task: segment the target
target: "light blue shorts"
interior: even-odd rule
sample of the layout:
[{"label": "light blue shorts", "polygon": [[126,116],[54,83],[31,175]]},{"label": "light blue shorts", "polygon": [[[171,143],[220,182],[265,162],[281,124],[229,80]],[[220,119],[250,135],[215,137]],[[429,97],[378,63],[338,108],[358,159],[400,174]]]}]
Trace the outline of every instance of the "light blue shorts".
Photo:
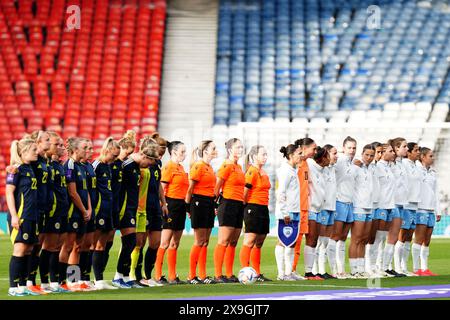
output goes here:
[{"label": "light blue shorts", "polygon": [[290,212],[289,215],[291,220],[296,221],[300,221],[300,214],[297,212]]},{"label": "light blue shorts", "polygon": [[372,219],[373,215],[373,210],[371,209],[358,208],[354,208],[354,214],[353,212],[354,217],[354,221],[365,222],[370,222],[374,219]]},{"label": "light blue shorts", "polygon": [[331,226],[329,225],[334,225],[335,211],[323,210],[319,213],[318,212],[317,221],[317,222],[321,224],[322,225]]},{"label": "light blue shorts", "polygon": [[338,201],[336,201],[336,206],[335,221],[339,221],[347,223],[352,223],[354,222],[353,211],[353,207],[352,203],[345,203]]},{"label": "light blue shorts", "polygon": [[417,225],[422,224],[420,225],[425,225],[429,228],[433,228],[435,225],[435,216],[434,212],[417,211],[416,214],[416,223]]},{"label": "light blue shorts", "polygon": [[310,211],[308,211],[308,221],[316,221],[316,222],[318,221],[318,217],[319,213]]},{"label": "light blue shorts", "polygon": [[369,214],[354,214],[354,221],[363,222],[370,222],[374,219],[372,219],[372,215],[371,213]]},{"label": "light blue shorts", "polygon": [[395,208],[391,209],[377,209],[375,210],[375,214],[373,218],[375,220],[379,219],[387,222],[391,222],[394,218],[401,218],[399,208]]},{"label": "light blue shorts", "polygon": [[415,230],[416,226],[416,212],[415,210],[403,209],[401,210],[402,218],[402,222],[401,229],[408,230]]}]

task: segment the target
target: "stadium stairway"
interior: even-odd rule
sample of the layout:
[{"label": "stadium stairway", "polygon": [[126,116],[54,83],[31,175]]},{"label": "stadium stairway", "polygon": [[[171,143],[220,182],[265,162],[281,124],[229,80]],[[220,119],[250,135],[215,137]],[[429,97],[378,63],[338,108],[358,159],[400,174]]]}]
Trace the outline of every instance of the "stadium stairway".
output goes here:
[{"label": "stadium stairway", "polygon": [[167,3],[168,14],[163,67],[163,72],[158,130],[162,135],[170,140],[178,139],[184,141],[190,150],[193,143],[198,143],[203,137],[208,135],[206,131],[212,126],[214,94],[214,81],[216,57],[217,25],[217,18],[218,0],[172,0]]}]

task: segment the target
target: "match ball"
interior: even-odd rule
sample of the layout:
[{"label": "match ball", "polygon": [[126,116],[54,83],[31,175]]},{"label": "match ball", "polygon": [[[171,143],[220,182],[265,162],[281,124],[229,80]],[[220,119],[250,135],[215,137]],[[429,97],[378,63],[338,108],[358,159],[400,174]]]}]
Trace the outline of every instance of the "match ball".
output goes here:
[{"label": "match ball", "polygon": [[238,278],[240,283],[245,285],[249,285],[254,283],[255,281],[256,283],[257,275],[257,274],[255,270],[251,267],[244,267],[239,271]]}]

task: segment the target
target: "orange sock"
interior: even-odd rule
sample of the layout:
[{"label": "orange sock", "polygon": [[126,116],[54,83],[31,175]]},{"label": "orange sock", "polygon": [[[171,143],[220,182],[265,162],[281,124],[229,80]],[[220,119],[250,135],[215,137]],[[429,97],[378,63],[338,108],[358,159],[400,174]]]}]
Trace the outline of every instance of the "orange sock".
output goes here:
[{"label": "orange sock", "polygon": [[295,272],[297,267],[298,262],[300,255],[300,249],[302,241],[303,235],[304,234],[299,234],[294,251],[294,261],[292,271]]},{"label": "orange sock", "polygon": [[166,250],[160,247],[159,249],[158,247],[157,255],[155,263],[155,279],[158,280],[161,278],[162,274],[162,267],[163,265],[165,252]]},{"label": "orange sock", "polygon": [[207,275],[206,270],[207,251],[208,247],[206,246],[202,246],[200,252],[198,261],[199,267],[199,278],[201,279],[205,279]]},{"label": "orange sock", "polygon": [[215,277],[219,277],[222,276],[222,269],[225,253],[228,247],[217,244],[214,251],[214,261],[215,273]]},{"label": "orange sock", "polygon": [[199,255],[202,247],[194,245],[193,245],[190,252],[190,264],[189,279],[194,279],[192,278],[196,277],[196,272],[197,264],[199,259]]},{"label": "orange sock", "polygon": [[240,252],[240,260],[241,266],[242,268],[247,267],[248,267],[250,263],[250,259],[251,249],[253,248],[243,245],[242,246]]},{"label": "orange sock", "polygon": [[233,269],[234,263],[236,246],[228,246],[226,250],[225,257],[225,263],[226,275],[227,277],[231,277],[233,274]]},{"label": "orange sock", "polygon": [[171,280],[175,280],[176,276],[176,267],[177,253],[177,249],[168,249],[168,279]]},{"label": "orange sock", "polygon": [[255,270],[258,275],[260,275],[261,254],[261,248],[256,248],[258,247],[254,246],[251,251],[251,264],[252,266]]}]

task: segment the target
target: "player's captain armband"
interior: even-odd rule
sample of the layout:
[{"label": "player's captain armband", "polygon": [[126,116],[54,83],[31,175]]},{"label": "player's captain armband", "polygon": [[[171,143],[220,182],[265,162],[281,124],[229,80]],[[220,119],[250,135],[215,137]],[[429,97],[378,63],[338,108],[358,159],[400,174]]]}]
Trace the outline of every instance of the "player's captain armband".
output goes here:
[{"label": "player's captain armband", "polygon": [[13,173],[8,173],[6,179],[6,183],[8,184],[12,184],[14,182],[15,174]]}]

